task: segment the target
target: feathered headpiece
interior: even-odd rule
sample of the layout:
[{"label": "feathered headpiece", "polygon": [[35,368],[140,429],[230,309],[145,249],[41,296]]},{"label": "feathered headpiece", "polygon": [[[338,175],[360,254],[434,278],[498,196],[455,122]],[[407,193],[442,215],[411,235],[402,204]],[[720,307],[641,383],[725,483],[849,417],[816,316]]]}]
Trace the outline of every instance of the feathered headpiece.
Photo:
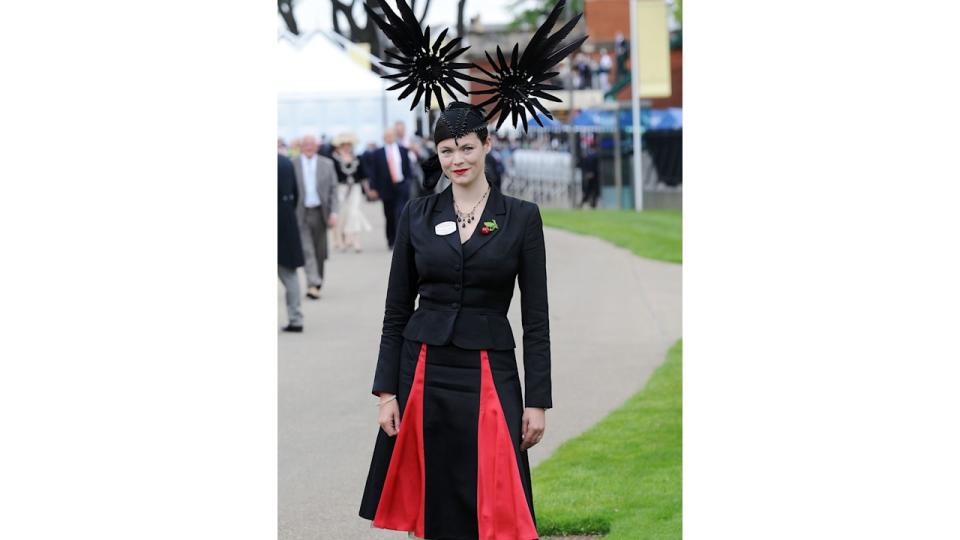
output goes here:
[{"label": "feathered headpiece", "polygon": [[[441,98],[441,88],[456,99],[451,86],[464,94],[493,94],[490,98],[474,108],[484,115],[484,121],[490,121],[499,111],[500,117],[496,127],[500,127],[510,114],[515,128],[519,115],[525,131],[528,127],[527,110],[538,124],[543,125],[536,113],[535,108],[550,119],[554,118],[537,98],[558,102],[562,101],[546,92],[563,88],[545,82],[559,73],[548,71],[573,51],[581,46],[588,36],[580,37],[565,45],[560,44],[582,18],[582,13],[578,14],[555,33],[549,35],[565,6],[565,0],[560,0],[520,54],[520,43],[514,45],[509,63],[500,47],[496,49],[498,62],[485,50],[485,54],[492,67],[492,73],[473,63],[458,62],[454,59],[470,47],[456,48],[461,40],[460,36],[441,46],[448,29],[443,30],[434,43],[430,44],[430,27],[422,32],[415,14],[404,0],[396,0],[399,14],[394,13],[384,0],[367,0],[375,3],[384,13],[386,20],[380,16],[365,2],[364,7],[368,15],[391,41],[399,52],[384,51],[399,62],[381,62],[384,66],[400,70],[396,73],[382,76],[386,79],[403,79],[387,89],[394,90],[407,86],[397,99],[401,100],[417,90],[411,110],[418,104],[421,96],[425,94],[425,107],[430,108],[432,94],[436,95],[441,111],[448,112]],[[493,87],[486,90],[467,92],[456,79],[470,81]],[[476,67],[490,79],[480,79],[459,71]],[[489,113],[483,113],[483,107],[498,102]]]},{"label": "feathered headpiece", "polygon": [[450,86],[465,94],[469,93],[456,79],[480,82],[480,80],[458,71],[476,66],[472,63],[455,62],[456,58],[470,47],[456,48],[462,39],[458,37],[441,47],[449,29],[444,29],[431,46],[431,33],[429,25],[422,33],[414,12],[404,0],[397,0],[399,15],[393,12],[384,0],[373,0],[382,9],[387,21],[375,13],[368,3],[364,3],[364,8],[370,17],[398,49],[399,53],[385,49],[386,54],[399,62],[381,62],[385,66],[399,70],[397,74],[385,75],[384,79],[403,79],[386,90],[394,90],[407,86],[397,99],[401,100],[417,89],[411,110],[418,104],[421,96],[425,94],[425,108],[430,109],[432,94],[436,95],[441,110],[445,110],[440,88],[453,95]]},{"label": "feathered headpiece", "polygon": [[500,111],[500,118],[496,127],[500,127],[508,115],[512,115],[512,123],[516,128],[518,114],[523,122],[524,131],[528,128],[526,114],[527,110],[539,125],[543,125],[536,113],[534,107],[549,118],[554,118],[537,98],[560,102],[561,100],[547,93],[546,90],[559,90],[563,87],[543,82],[559,74],[549,70],[572,52],[581,46],[588,36],[583,36],[565,45],[560,46],[564,38],[570,33],[582,16],[578,14],[555,33],[549,35],[565,5],[565,0],[560,0],[520,54],[519,43],[514,45],[509,64],[498,44],[496,51],[498,63],[485,51],[486,56],[495,73],[491,73],[477,66],[491,80],[479,81],[492,89],[471,92],[475,94],[494,94],[491,98],[478,105],[484,107],[496,101],[497,105],[485,117],[488,122]]}]

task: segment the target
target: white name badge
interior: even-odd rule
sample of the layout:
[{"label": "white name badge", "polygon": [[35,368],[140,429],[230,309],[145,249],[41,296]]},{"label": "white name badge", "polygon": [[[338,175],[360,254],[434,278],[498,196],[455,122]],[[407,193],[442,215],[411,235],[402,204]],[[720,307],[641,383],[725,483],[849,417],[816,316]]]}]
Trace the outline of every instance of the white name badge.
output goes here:
[{"label": "white name badge", "polygon": [[441,236],[448,235],[456,231],[456,226],[455,222],[451,221],[447,221],[439,223],[435,226],[435,230],[436,234]]}]

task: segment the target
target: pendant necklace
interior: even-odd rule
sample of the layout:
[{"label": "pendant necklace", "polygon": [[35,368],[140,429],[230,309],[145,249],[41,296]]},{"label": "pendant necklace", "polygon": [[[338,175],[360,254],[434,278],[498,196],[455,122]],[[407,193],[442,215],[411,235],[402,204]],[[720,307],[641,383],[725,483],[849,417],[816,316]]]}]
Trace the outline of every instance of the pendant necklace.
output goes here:
[{"label": "pendant necklace", "polygon": [[461,225],[462,228],[466,228],[468,223],[472,223],[474,219],[474,214],[480,203],[484,201],[491,189],[489,185],[483,195],[469,212],[465,213],[460,211],[459,206],[454,198],[455,209],[457,216],[457,220]]}]

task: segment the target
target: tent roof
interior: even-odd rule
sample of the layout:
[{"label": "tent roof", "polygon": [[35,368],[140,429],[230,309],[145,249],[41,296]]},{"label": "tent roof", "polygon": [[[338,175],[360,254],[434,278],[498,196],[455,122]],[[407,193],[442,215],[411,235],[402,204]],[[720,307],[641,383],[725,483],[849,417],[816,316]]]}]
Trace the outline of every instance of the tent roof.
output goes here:
[{"label": "tent roof", "polygon": [[319,95],[325,97],[369,97],[383,94],[383,80],[372,72],[355,61],[342,49],[333,43],[319,31],[308,35],[303,35],[293,41],[288,38],[279,38],[277,48],[277,91],[279,97],[306,97],[315,98]]}]

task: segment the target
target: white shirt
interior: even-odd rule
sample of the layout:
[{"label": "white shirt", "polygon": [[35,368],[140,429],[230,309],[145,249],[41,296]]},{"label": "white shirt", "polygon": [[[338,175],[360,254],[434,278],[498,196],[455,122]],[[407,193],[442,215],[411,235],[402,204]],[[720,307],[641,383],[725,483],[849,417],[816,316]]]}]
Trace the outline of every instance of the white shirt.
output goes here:
[{"label": "white shirt", "polygon": [[612,59],[609,54],[601,56],[599,65],[601,70],[608,71],[612,70],[613,64]]},{"label": "white shirt", "polygon": [[385,146],[385,151],[389,153],[388,160],[388,164],[391,158],[396,165],[397,173],[400,177],[396,181],[400,181],[404,180],[403,175],[402,162],[398,144],[397,143],[393,143]]},{"label": "white shirt", "polygon": [[321,200],[317,189],[316,174],[316,170],[318,160],[316,155],[310,158],[304,155],[300,155],[303,174],[304,190],[304,206],[308,208],[313,208],[321,205]]}]

